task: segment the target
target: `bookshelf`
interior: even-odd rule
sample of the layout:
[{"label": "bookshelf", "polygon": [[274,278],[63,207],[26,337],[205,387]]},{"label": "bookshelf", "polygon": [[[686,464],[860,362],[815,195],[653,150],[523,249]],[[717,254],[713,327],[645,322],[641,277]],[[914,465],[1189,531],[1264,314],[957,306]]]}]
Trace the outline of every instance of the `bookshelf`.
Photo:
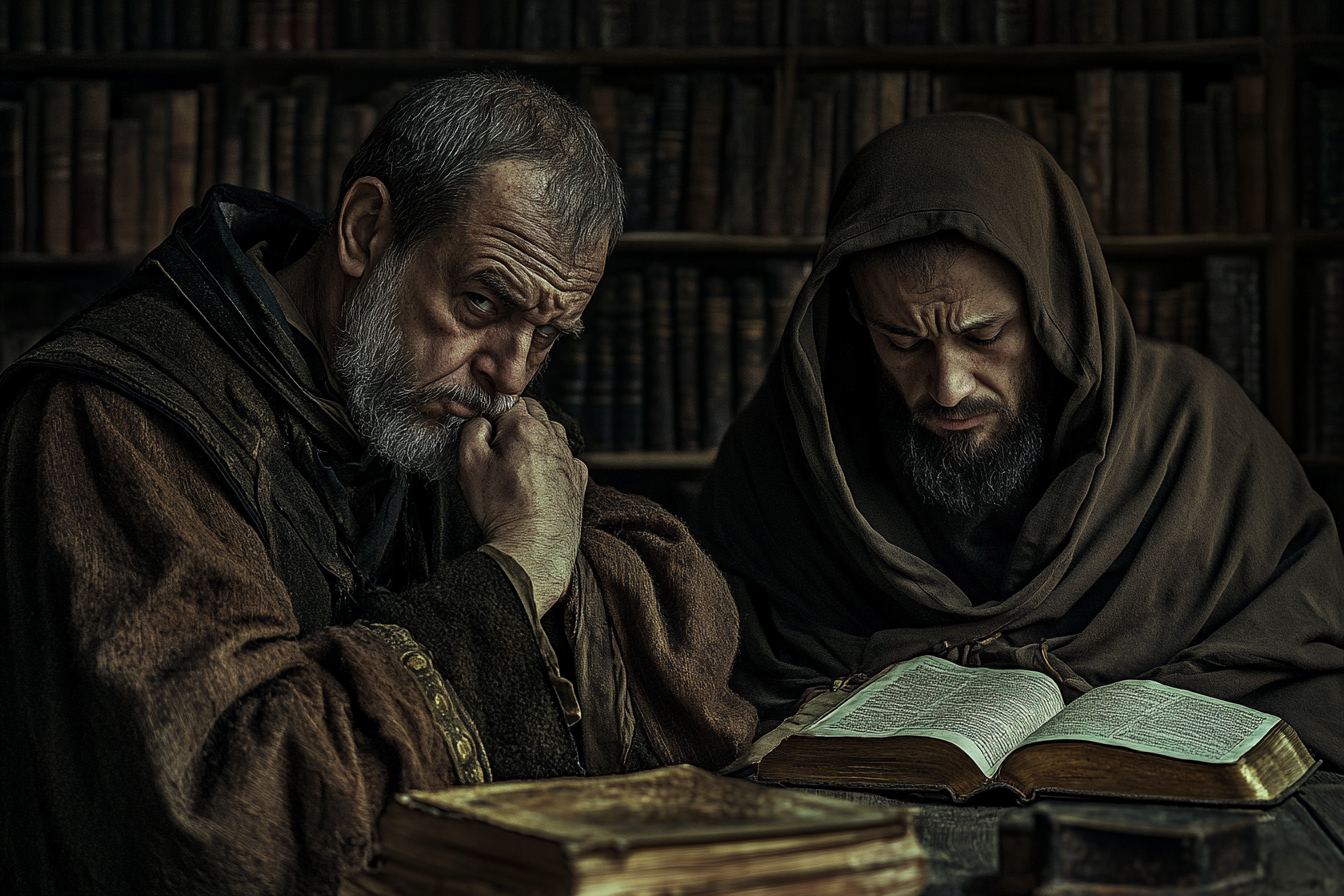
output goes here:
[{"label": "bookshelf", "polygon": [[[100,37],[80,28],[82,10],[103,4],[101,2],[9,3],[8,51],[0,51],[0,101],[30,102],[34,85],[53,79],[110,80],[113,118],[134,115],[129,96],[215,84],[217,173],[225,172],[224,143],[251,102],[291,92],[296,78],[319,76],[330,130],[338,106],[378,107],[390,101],[387,85],[484,65],[524,70],[579,101],[615,103],[593,112],[620,154],[632,96],[651,117],[665,113],[671,75],[687,74],[689,98],[682,122],[682,193],[674,227],[638,228],[626,233],[609,266],[607,301],[639,279],[646,304],[650,293],[649,271],[695,271],[702,288],[711,280],[731,310],[741,290],[764,290],[766,352],[779,327],[784,284],[795,281],[822,242],[814,221],[781,220],[780,186],[791,187],[789,146],[797,109],[829,92],[842,109],[862,79],[903,78],[903,115],[914,114],[911,83],[927,78],[932,106],[979,108],[1017,98],[1050,102],[1051,115],[1076,118],[1082,104],[1077,73],[1108,71],[1114,101],[1118,73],[1180,72],[1183,103],[1207,103],[1205,88],[1224,84],[1234,97],[1239,77],[1262,76],[1263,224],[1190,232],[1102,234],[1103,251],[1131,280],[1152,277],[1153,295],[1197,294],[1211,258],[1250,258],[1256,266],[1260,402],[1270,420],[1312,467],[1344,479],[1344,446],[1331,447],[1321,433],[1322,395],[1344,384],[1343,363],[1315,342],[1319,312],[1312,271],[1324,259],[1344,258],[1344,222],[1303,220],[1309,194],[1303,174],[1309,123],[1303,84],[1344,89],[1344,27],[1329,0],[1102,0],[1072,3],[1112,17],[1065,42],[1038,42],[1036,10],[1069,10],[1069,0],[956,0],[963,17],[960,42],[939,44],[939,23],[955,0],[856,0],[849,4],[816,0],[638,0],[539,4],[525,0],[411,0],[383,5],[403,22],[429,22],[432,9],[459,17],[382,41],[376,28],[361,36],[342,18],[359,5],[345,0],[158,4],[205,15],[208,28],[178,38],[179,49],[105,50]],[[0,326],[7,360],[70,309],[133,268],[141,249],[51,255],[21,238],[0,250]],[[610,437],[584,458],[596,473],[667,500],[669,488],[685,491],[714,458],[713,441],[651,450],[653,436],[618,452]],[[718,78],[724,95],[714,160],[720,165],[710,229],[688,230],[690,191],[704,171],[693,165],[698,82]],[[44,8],[74,10],[68,51],[24,51],[21,37],[35,32],[22,18]],[[750,138],[753,210],[732,218],[731,141]],[[488,47],[483,17],[473,38],[465,31],[469,9],[484,17],[515,15],[512,46]],[[560,37],[527,35],[527,16],[541,9],[573,12]],[[686,27],[676,47],[637,44],[654,20],[663,28]],[[759,106],[757,131],[733,135],[736,97]],[[1134,24],[1137,8],[1170,10],[1166,39],[1151,39],[1160,26]],[[629,16],[606,30],[582,27],[589,10]],[[282,25],[301,49],[262,49]],[[720,46],[697,24],[709,11],[720,15]],[[886,43],[869,39],[877,13],[890,13]],[[754,14],[756,46],[733,29]],[[48,45],[61,46],[63,30],[44,19]],[[344,165],[334,144],[323,145],[328,167]],[[915,26],[925,28],[926,44],[900,41]],[[971,42],[971,36],[988,22],[997,28],[987,41]],[[741,349],[731,328],[725,338],[729,361]],[[659,121],[652,118],[651,132],[636,136],[657,144]],[[606,358],[614,372],[640,360]],[[634,322],[608,321],[627,337]],[[1177,9],[1194,17],[1177,28]],[[828,177],[837,174],[846,159],[837,157]],[[297,22],[313,15],[310,34]]]}]

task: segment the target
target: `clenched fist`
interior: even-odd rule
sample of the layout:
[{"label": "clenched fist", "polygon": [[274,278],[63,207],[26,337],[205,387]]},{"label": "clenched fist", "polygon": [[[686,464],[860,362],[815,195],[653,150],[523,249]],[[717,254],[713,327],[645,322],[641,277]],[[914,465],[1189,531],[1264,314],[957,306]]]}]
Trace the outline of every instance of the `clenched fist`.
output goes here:
[{"label": "clenched fist", "polygon": [[490,544],[514,558],[531,577],[539,616],[551,608],[567,590],[578,550],[584,494],[588,478],[587,466],[571,455],[563,426],[551,420],[535,399],[524,398],[493,423],[481,416],[465,422],[460,445],[459,479],[468,508]]}]

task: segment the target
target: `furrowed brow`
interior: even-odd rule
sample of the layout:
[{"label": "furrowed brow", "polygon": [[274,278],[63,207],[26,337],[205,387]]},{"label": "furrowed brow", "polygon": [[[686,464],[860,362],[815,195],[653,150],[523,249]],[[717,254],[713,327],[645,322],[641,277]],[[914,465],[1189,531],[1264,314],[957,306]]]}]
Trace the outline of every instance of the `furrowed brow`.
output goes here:
[{"label": "furrowed brow", "polygon": [[[475,278],[490,290],[502,304],[515,311],[525,313],[530,310],[510,288],[498,271],[487,269],[476,274]],[[572,322],[562,321],[552,321],[547,324],[553,327],[562,335],[568,337],[577,337],[585,330],[581,319]]]},{"label": "furrowed brow", "polygon": [[964,322],[959,328],[953,328],[952,332],[959,334],[973,331],[999,324],[1012,317],[1013,312],[1005,311],[973,318]]}]

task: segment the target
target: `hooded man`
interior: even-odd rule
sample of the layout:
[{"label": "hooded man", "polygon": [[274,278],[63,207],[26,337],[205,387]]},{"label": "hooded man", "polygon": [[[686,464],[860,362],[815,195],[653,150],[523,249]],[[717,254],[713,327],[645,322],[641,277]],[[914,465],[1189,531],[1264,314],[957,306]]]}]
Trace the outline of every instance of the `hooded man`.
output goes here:
[{"label": "hooded man", "polygon": [[1334,521],[1286,444],[1232,379],[1204,357],[1179,346],[1137,337],[1122,299],[1114,293],[1096,236],[1075,186],[1040,145],[1010,125],[983,115],[949,114],[918,118],[881,134],[853,159],[833,197],[825,242],[761,390],[730,429],[705,486],[696,520],[701,542],[725,571],[738,602],[744,638],[733,681],[771,725],[788,716],[808,690],[919,655],[941,655],[963,664],[1038,669],[1058,682],[1067,700],[1110,681],[1143,677],[1251,706],[1284,717],[1327,764],[1344,768],[1344,562]]},{"label": "hooded man", "polygon": [[539,84],[513,75],[469,75],[418,84],[378,125],[347,168],[332,222],[273,195],[218,186],[128,278],[12,367],[0,382],[4,533],[3,780],[4,874],[10,893],[329,893],[369,856],[374,823],[393,792],[481,781],[614,772],[682,761],[717,768],[749,739],[755,714],[727,688],[737,618],[722,578],[676,520],[650,503],[591,485],[561,420],[525,392],[556,340],[575,332],[621,227],[621,181],[585,113]]}]

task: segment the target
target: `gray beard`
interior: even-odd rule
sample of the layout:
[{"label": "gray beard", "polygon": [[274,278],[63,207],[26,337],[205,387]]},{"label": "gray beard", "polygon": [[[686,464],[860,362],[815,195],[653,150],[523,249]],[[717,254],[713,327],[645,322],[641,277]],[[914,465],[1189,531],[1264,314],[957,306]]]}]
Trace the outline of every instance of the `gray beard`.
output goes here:
[{"label": "gray beard", "polygon": [[1043,467],[1045,442],[1046,403],[1034,375],[1023,384],[1021,407],[1011,415],[997,402],[965,399],[952,410],[956,416],[966,417],[992,410],[998,412],[1006,425],[1003,432],[984,444],[976,444],[969,436],[956,432],[940,435],[928,429],[920,420],[937,412],[923,407],[912,414],[900,394],[883,377],[889,405],[897,414],[898,424],[897,451],[914,490],[927,502],[958,516],[973,517],[1018,503],[1030,493]]},{"label": "gray beard", "polygon": [[332,364],[336,376],[345,392],[347,409],[357,430],[366,438],[373,453],[410,472],[432,480],[457,479],[460,436],[465,419],[448,414],[437,421],[427,421],[420,409],[432,401],[451,400],[492,418],[507,411],[516,401],[515,397],[490,394],[474,386],[442,385],[419,391],[413,382],[414,363],[404,345],[404,335],[396,316],[402,300],[402,282],[409,260],[404,252],[391,247],[371,273],[358,284],[347,307],[343,329],[337,337]]}]

